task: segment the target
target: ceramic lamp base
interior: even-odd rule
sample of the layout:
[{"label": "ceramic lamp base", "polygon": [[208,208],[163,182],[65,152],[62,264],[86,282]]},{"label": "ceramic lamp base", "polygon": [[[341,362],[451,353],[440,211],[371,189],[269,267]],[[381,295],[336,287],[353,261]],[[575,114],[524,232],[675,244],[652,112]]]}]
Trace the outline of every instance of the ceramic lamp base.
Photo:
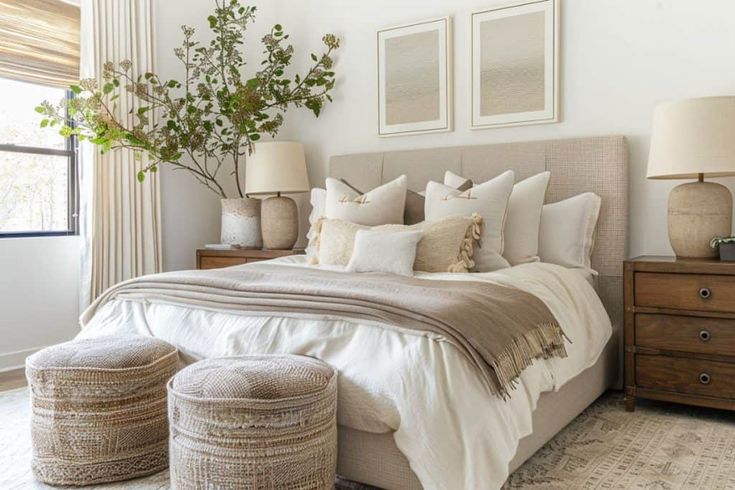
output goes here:
[{"label": "ceramic lamp base", "polygon": [[267,249],[283,250],[292,249],[298,238],[298,213],[296,204],[294,200],[290,198],[281,196],[276,196],[265,199],[262,203],[261,208],[261,223],[263,243],[263,247]]},{"label": "ceramic lamp base", "polygon": [[724,186],[716,183],[699,181],[678,186],[671,191],[669,198],[668,219],[668,231],[671,245],[677,257],[688,258],[713,258],[718,256],[718,250],[710,248],[710,241],[714,236],[726,237],[730,236],[732,225],[732,213],[733,205],[731,192]]}]

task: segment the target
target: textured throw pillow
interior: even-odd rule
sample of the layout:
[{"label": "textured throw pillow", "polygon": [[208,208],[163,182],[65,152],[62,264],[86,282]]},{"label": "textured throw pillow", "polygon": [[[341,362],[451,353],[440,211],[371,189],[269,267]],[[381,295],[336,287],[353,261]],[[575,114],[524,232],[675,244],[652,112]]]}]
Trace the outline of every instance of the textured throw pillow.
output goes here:
[{"label": "textured throw pillow", "polygon": [[412,231],[421,231],[423,235],[417,246],[414,270],[428,272],[465,272],[474,267],[473,258],[482,229],[482,218],[478,215],[467,217],[454,217],[432,223],[424,222],[412,226],[398,225],[385,225],[372,228],[340,220],[323,219],[315,227],[318,231],[318,253],[311,264],[336,265],[346,265],[352,257],[355,237],[359,230],[368,230],[379,232]]},{"label": "textured throw pillow", "polygon": [[405,175],[361,195],[349,186],[336,179],[326,178],[326,195],[325,216],[330,219],[340,219],[363,225],[373,226],[385,224],[403,224],[403,216],[406,197],[407,179]]},{"label": "textured throw pillow", "polygon": [[426,194],[425,216],[428,222],[434,222],[452,216],[468,216],[476,213],[483,217],[483,227],[479,249],[475,254],[474,258],[477,272],[487,272],[507,267],[509,263],[502,256],[504,242],[503,237],[503,232],[507,211],[509,198],[513,188],[514,176],[513,171],[507,171],[497,177],[463,192],[442,184],[431,182],[427,185]]},{"label": "textured throw pillow", "polygon": [[593,193],[583,193],[561,201],[543,206],[539,239],[539,253],[541,261],[571,268],[581,268],[595,274],[591,267],[591,256],[594,246],[594,237],[601,205],[601,198]]},{"label": "textured throw pillow", "polygon": [[358,230],[355,237],[352,256],[346,267],[348,272],[385,272],[408,276],[413,276],[413,266],[417,251],[417,244],[422,236],[421,230],[407,231],[388,231]]}]

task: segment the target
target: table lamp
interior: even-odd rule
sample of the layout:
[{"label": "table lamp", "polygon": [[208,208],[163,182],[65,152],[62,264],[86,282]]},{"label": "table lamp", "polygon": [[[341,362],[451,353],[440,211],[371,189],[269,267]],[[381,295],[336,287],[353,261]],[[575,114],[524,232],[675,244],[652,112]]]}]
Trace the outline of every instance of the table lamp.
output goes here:
[{"label": "table lamp", "polygon": [[733,205],[732,196],[727,187],[717,183],[705,182],[704,178],[735,175],[735,96],[721,96],[689,99],[664,103],[657,106],[654,112],[652,133],[647,175],[648,179],[697,179],[697,182],[683,184],[674,188],[669,195],[668,212],[668,232],[671,245],[677,257],[688,258],[707,258],[717,256],[717,250],[710,248],[710,240],[716,236],[727,237],[731,234]]},{"label": "table lamp", "polygon": [[246,163],[246,195],[276,194],[264,200],[261,207],[261,222],[263,245],[265,249],[292,249],[297,240],[299,227],[297,206],[293,199],[280,195],[286,193],[309,192],[309,186],[303,144],[295,142],[265,142],[254,144],[253,152],[249,156]]}]

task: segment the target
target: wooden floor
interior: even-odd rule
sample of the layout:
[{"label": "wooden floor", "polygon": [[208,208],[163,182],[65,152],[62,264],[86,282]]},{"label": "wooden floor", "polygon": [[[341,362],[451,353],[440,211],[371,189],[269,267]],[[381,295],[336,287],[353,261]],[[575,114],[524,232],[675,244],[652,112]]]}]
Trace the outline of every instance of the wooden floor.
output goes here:
[{"label": "wooden floor", "polygon": [[0,372],[0,392],[14,389],[26,386],[26,380],[25,376],[24,369],[21,368],[16,370]]}]

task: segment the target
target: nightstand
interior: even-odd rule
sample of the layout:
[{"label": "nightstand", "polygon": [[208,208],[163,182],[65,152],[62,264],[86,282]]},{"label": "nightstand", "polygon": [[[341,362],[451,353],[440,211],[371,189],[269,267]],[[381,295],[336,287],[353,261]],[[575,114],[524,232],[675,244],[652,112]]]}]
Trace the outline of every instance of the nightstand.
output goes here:
[{"label": "nightstand", "polygon": [[285,250],[273,250],[247,249],[225,250],[198,249],[196,253],[197,257],[197,269],[211,269],[220,268],[272,259],[286,256],[297,255],[301,255],[305,253],[303,249]]},{"label": "nightstand", "polygon": [[722,409],[735,410],[735,262],[703,259],[678,259],[671,257],[641,257],[624,262],[625,333],[625,372],[626,410],[633,411],[636,398],[654,399]]}]

